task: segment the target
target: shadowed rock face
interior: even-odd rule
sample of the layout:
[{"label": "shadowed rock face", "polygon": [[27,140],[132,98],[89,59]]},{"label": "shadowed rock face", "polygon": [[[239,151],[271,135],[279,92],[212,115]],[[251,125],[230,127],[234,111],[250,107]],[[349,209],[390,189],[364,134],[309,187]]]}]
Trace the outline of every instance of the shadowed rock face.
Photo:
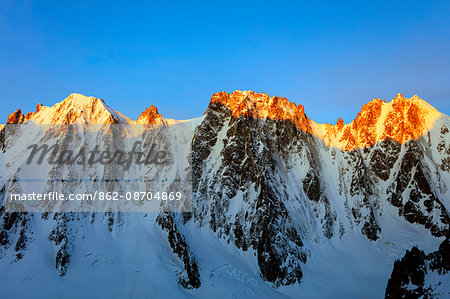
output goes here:
[{"label": "shadowed rock face", "polygon": [[200,275],[198,269],[197,263],[194,256],[185,240],[184,236],[180,233],[172,215],[168,213],[162,213],[158,216],[157,221],[161,227],[167,234],[168,241],[173,251],[182,262],[183,264],[185,273],[179,274],[178,279],[179,284],[183,287],[187,289],[198,288],[201,286]]},{"label": "shadowed rock face", "polygon": [[[243,116],[236,119],[228,108],[217,102],[212,102],[202,123],[198,128],[193,141],[193,186],[196,193],[195,200],[194,219],[202,225],[207,225],[221,237],[226,239],[245,251],[250,247],[256,250],[258,263],[263,277],[277,286],[299,282],[302,276],[300,264],[306,262],[306,255],[302,249],[303,245],[297,229],[291,222],[291,217],[286,206],[287,194],[273,184],[281,181],[277,169],[277,164],[282,163],[278,158],[287,157],[287,153],[293,145],[291,137],[298,141],[296,135],[299,131],[291,122],[272,120],[267,126],[260,123],[258,119],[251,116]],[[247,207],[230,214],[230,207],[237,196],[241,196]],[[211,170],[207,162],[212,159],[216,160],[218,169]],[[269,137],[278,130],[279,140]],[[266,129],[270,131],[265,138],[260,132]],[[219,157],[213,152],[216,146],[220,152]],[[223,140],[219,134],[220,130],[225,135]]]},{"label": "shadowed rock face", "polygon": [[[409,140],[401,143],[391,138],[366,142],[374,145],[363,149],[354,149],[365,140],[373,140],[366,136],[375,126],[380,113],[370,114],[366,113],[384,105],[381,101],[372,101],[358,116],[353,125],[356,131],[347,130],[353,139],[360,138],[352,146],[339,149],[330,148],[315,134],[301,108],[287,104],[284,99],[277,102],[265,95],[246,92],[237,92],[229,94],[223,92],[214,95],[193,140],[193,170],[195,197],[194,219],[201,225],[207,225],[219,236],[246,250],[249,246],[258,251],[258,263],[263,277],[277,286],[299,282],[302,276],[301,264],[307,262],[308,250],[303,246],[302,238],[310,238],[309,232],[317,226],[323,235],[329,239],[343,234],[342,224],[348,219],[368,240],[377,241],[383,232],[378,222],[381,212],[380,207],[386,200],[398,209],[398,215],[405,218],[408,222],[422,225],[438,238],[448,231],[448,213],[437,196],[432,192],[428,167],[419,161],[426,157],[427,151],[421,144],[406,133],[396,133],[399,139]],[[328,186],[329,172],[335,170],[343,181],[337,191]],[[291,201],[309,211],[308,216],[301,220],[302,225],[298,225],[296,212],[291,209]],[[392,111],[404,113],[405,100],[399,95]],[[302,164],[305,174],[298,176],[290,171],[293,162]],[[339,214],[332,202],[345,201],[346,214]],[[388,181],[388,186],[380,191],[379,181]],[[279,113],[280,107],[290,107],[289,112]],[[323,155],[330,156],[330,162],[324,162]],[[343,123],[337,123],[336,129],[342,128]],[[364,132],[363,126],[370,128]],[[305,224],[305,218],[311,221]],[[292,260],[296,263],[285,262]]]},{"label": "shadowed rock face", "polygon": [[[406,252],[405,256],[400,260],[395,261],[392,273],[387,285],[386,292],[386,298],[438,298],[448,296],[448,286],[443,286],[444,293],[440,291],[441,282],[439,277],[443,278],[450,270],[450,243],[448,237],[440,244],[439,249],[427,255],[416,246]],[[432,275],[435,276],[434,279],[426,279]]]},{"label": "shadowed rock face", "polygon": [[[399,208],[399,215],[404,217],[409,223],[417,223],[425,226],[434,235],[438,237],[445,236],[448,232],[449,217],[448,213],[442,203],[436,197],[425,174],[427,170],[421,161],[424,157],[423,149],[416,143],[408,143],[406,146],[406,151],[400,163],[400,169],[396,175],[389,188],[390,196],[388,200],[395,206]],[[446,225],[440,226],[436,224],[440,222]],[[409,196],[406,194],[409,190]]]},{"label": "shadowed rock face", "polygon": [[[450,169],[450,148],[447,124],[435,129],[437,142],[429,137],[430,122],[439,115],[436,110],[418,98],[406,99],[399,95],[389,103],[376,99],[365,105],[354,121],[347,125],[340,119],[336,125],[314,123],[305,115],[303,107],[290,102],[286,98],[272,97],[260,93],[236,91],[230,94],[223,92],[214,94],[202,120],[190,138],[192,142],[193,212],[181,215],[161,214],[155,220],[167,240],[168,247],[184,268],[178,274],[178,283],[185,288],[198,288],[202,286],[201,265],[183,229],[187,223],[194,223],[197,228],[208,228],[219,238],[245,252],[253,252],[262,278],[276,287],[301,283],[304,274],[302,269],[314,253],[308,247],[308,242],[339,242],[347,233],[358,234],[369,240],[375,246],[383,240],[382,215],[392,211],[404,222],[420,226],[436,237],[447,236],[449,229],[449,217],[444,202],[449,182],[442,178]],[[79,223],[92,223],[95,217],[100,218],[108,232],[115,233],[123,224],[122,215],[113,213],[90,215],[70,214],[42,215],[7,213],[2,209],[0,213],[0,257],[11,254],[16,262],[20,262],[34,238],[32,221],[45,222],[54,226],[47,236],[55,250],[55,270],[63,277],[68,272],[78,236],[76,228]],[[125,119],[104,105],[102,100],[91,98],[82,106],[90,108],[82,113],[74,108],[74,96],[57,105],[55,114],[44,119],[60,123],[70,123],[82,119],[118,123]],[[427,261],[444,259],[426,256],[419,248],[413,249],[394,268],[387,294],[399,295],[396,288],[408,280],[420,286],[422,274],[412,274],[409,278],[401,277],[402,272],[428,268]],[[43,119],[43,113],[55,107],[38,107],[35,113],[25,116],[18,110],[8,118],[8,123],[21,123],[28,120]],[[155,106],[149,106],[141,115],[135,123],[165,123]]]}]

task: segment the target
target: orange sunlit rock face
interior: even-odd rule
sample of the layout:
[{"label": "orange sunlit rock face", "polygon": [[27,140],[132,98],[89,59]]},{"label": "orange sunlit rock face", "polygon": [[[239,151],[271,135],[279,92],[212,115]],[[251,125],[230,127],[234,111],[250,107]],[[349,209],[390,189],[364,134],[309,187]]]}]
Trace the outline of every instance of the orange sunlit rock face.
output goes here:
[{"label": "orange sunlit rock face", "polygon": [[21,114],[21,109],[17,109],[17,110],[8,116],[7,121],[8,124],[16,124],[23,123],[24,119],[24,116],[22,112]]},{"label": "orange sunlit rock face", "polygon": [[415,96],[408,99],[399,94],[389,103],[379,99],[375,99],[365,104],[352,122],[346,125],[340,117],[335,125],[315,123],[305,115],[303,106],[295,104],[282,97],[270,97],[266,94],[249,91],[236,91],[232,93],[221,92],[214,94],[211,99],[211,103],[219,103],[229,108],[235,118],[246,116],[264,119],[288,120],[295,124],[301,130],[312,134],[321,139],[329,146],[336,147],[346,151],[350,151],[359,148],[370,147],[381,141],[389,138],[401,143],[421,137],[441,114],[429,104]]},{"label": "orange sunlit rock face", "polygon": [[36,110],[34,113],[30,112],[28,112],[25,116],[21,111],[21,109],[18,109],[14,112],[8,116],[7,121],[8,124],[19,124],[24,122],[32,118],[35,114],[39,112],[42,107],[42,104],[39,103],[36,108]]},{"label": "orange sunlit rock face", "polygon": [[213,95],[211,99],[211,103],[219,103],[225,106],[231,110],[234,117],[248,116],[262,119],[266,118],[278,120],[288,120],[295,124],[297,127],[306,132],[312,132],[312,130],[308,120],[304,112],[304,107],[301,105],[297,105],[283,97],[270,97],[266,94],[262,93],[258,93],[251,91],[236,91],[230,94],[222,91]]},{"label": "orange sunlit rock face", "polygon": [[360,148],[372,146],[378,142],[388,138],[393,140],[399,143],[403,143],[413,139],[417,139],[423,135],[427,130],[427,120],[432,121],[433,118],[437,118],[439,113],[432,107],[425,102],[416,97],[408,99],[399,94],[389,103],[376,99],[364,105],[354,121],[350,124],[351,128],[343,138],[343,140],[348,140],[353,137],[354,141],[348,148]]},{"label": "orange sunlit rock face", "polygon": [[137,118],[136,123],[141,124],[155,124],[159,123],[162,117],[158,112],[157,108],[155,106],[151,105]]}]

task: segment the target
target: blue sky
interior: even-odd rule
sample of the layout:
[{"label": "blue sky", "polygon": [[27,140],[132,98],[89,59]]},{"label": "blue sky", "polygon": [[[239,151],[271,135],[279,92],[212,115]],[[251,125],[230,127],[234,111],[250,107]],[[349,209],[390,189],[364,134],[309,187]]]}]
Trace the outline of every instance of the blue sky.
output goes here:
[{"label": "blue sky", "polygon": [[0,123],[4,123],[8,114],[20,107],[23,112],[34,111],[37,102],[52,106],[74,92],[104,98],[108,105],[134,119],[150,104],[157,106],[164,117],[182,119],[203,115],[213,93],[222,90],[228,91],[248,89],[284,97],[304,106],[308,116],[318,122],[335,122],[338,117],[343,117],[346,123],[353,119],[363,104],[376,97],[390,101],[399,91],[409,97],[415,94],[426,100],[442,112],[450,115],[450,1],[357,1],[353,2],[333,1],[220,1],[167,1],[120,3],[113,1],[48,1],[19,1],[1,0],[0,8]]}]

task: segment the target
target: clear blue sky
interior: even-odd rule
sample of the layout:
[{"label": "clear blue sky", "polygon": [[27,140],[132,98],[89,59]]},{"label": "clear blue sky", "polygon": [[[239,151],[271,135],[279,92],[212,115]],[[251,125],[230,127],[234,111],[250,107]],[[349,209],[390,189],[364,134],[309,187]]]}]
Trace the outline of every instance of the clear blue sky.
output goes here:
[{"label": "clear blue sky", "polygon": [[351,121],[364,103],[376,97],[388,100],[400,92],[409,97],[416,94],[446,114],[450,112],[450,1],[357,1],[353,2],[283,1],[181,1],[130,2],[126,4],[111,3],[116,1],[23,1],[1,0],[0,8],[0,123],[4,123],[8,114],[20,107],[23,112],[34,111],[37,102],[49,105],[59,102],[73,92],[104,98],[108,105],[134,119],[150,104],[156,105],[165,117],[183,119],[203,115],[213,93],[222,90],[228,91],[248,89],[285,97],[304,106],[308,116],[318,122],[335,122],[338,117],[343,117],[345,122]]}]

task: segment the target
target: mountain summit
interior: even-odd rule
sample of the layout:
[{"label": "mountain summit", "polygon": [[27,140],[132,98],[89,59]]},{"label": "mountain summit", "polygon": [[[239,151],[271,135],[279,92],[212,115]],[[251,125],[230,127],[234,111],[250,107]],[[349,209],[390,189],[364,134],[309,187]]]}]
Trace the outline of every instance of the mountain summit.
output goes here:
[{"label": "mountain summit", "polygon": [[219,92],[214,94],[211,99],[210,105],[215,104],[221,104],[231,110],[233,117],[237,118],[242,116],[246,116],[263,119],[288,120],[295,124],[299,128],[305,131],[312,132],[307,118],[304,112],[304,107],[301,105],[297,105],[283,97],[271,97],[264,93],[258,93],[251,91],[234,91],[233,93],[229,94],[225,92]]},{"label": "mountain summit", "polygon": [[443,115],[429,104],[416,96],[408,99],[399,94],[394,99],[387,103],[379,99],[376,99],[364,105],[361,110],[353,121],[346,125],[340,119],[335,126],[329,124],[321,125],[314,125],[316,135],[322,138],[328,146],[332,146],[347,150],[353,150],[357,148],[361,148],[373,146],[377,143],[386,139],[391,139],[399,143],[403,143],[413,139],[417,139],[428,131],[433,128],[435,121]]},{"label": "mountain summit", "polygon": [[108,124],[129,123],[132,121],[120,113],[112,109],[105,104],[104,100],[93,97],[89,97],[79,94],[73,93],[67,97],[67,98],[51,107],[39,105],[34,113],[29,113],[25,116],[21,113],[20,108],[8,117],[8,123],[22,123],[27,121],[31,121],[40,124],[70,124],[74,123],[87,124]]},{"label": "mountain summit", "polygon": [[158,109],[155,106],[151,105],[138,117],[137,121],[136,119],[136,124],[160,124],[165,123],[165,121],[161,114],[158,113]]}]

